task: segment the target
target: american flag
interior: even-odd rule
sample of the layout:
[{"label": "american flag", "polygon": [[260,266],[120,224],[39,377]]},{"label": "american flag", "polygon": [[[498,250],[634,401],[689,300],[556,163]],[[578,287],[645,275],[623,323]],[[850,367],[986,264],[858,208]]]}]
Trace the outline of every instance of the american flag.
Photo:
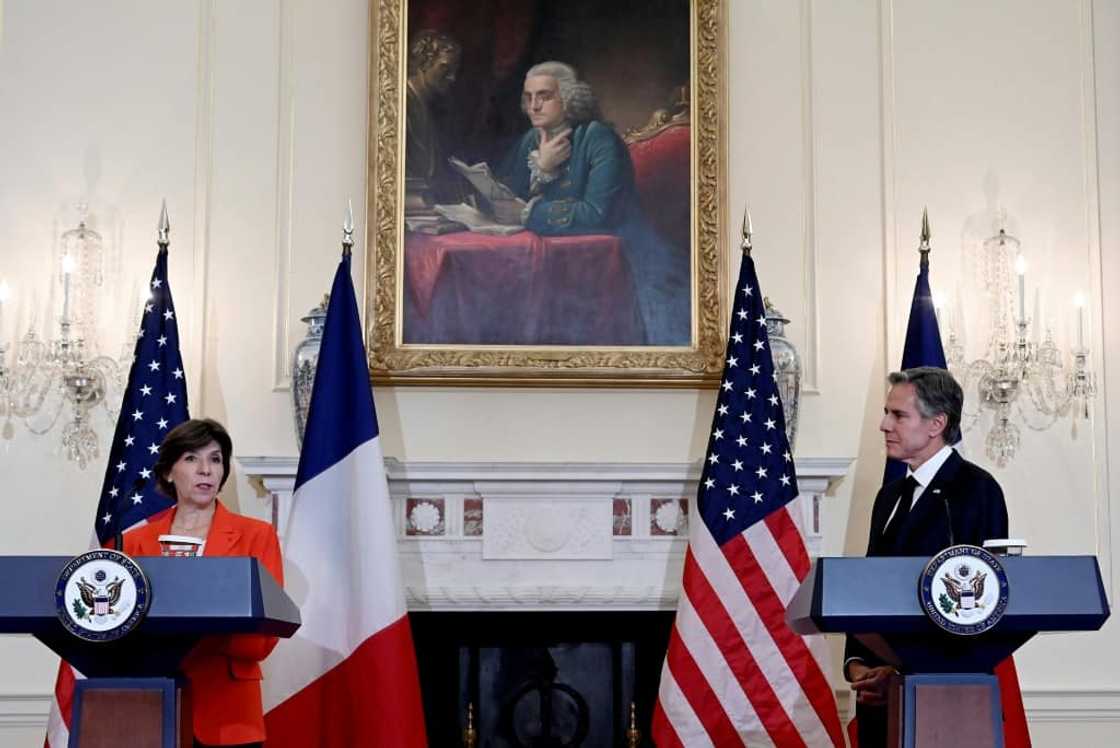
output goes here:
[{"label": "american flag", "polygon": [[167,243],[161,243],[149,285],[150,297],[145,304],[128,381],[116,427],[99,502],[95,527],[98,540],[104,545],[115,536],[172,505],[174,500],[157,492],[153,468],[160,444],[167,431],[189,418],[186,388],[173,300],[167,278]]},{"label": "american flag", "polygon": [[698,522],[692,523],[680,598],[653,716],[652,735],[658,747],[759,745],[798,746],[844,745],[840,719],[819,646],[792,632],[785,622],[785,607],[811,567],[804,542],[790,505],[798,496],[797,480],[787,438],[781,401],[776,387],[762,296],[752,258],[744,255],[736,289],[724,368],[697,496]]},{"label": "american flag", "polygon": [[[110,544],[115,535],[143,522],[150,516],[172,505],[173,500],[157,492],[153,468],[161,441],[168,430],[189,418],[187,396],[174,305],[167,277],[167,242],[161,238],[155,266],[149,283],[150,297],[145,303],[132,363],[112,444],[93,528],[100,544]],[[61,661],[49,718],[46,745],[50,748],[61,748],[68,744],[75,673],[66,662]]]}]

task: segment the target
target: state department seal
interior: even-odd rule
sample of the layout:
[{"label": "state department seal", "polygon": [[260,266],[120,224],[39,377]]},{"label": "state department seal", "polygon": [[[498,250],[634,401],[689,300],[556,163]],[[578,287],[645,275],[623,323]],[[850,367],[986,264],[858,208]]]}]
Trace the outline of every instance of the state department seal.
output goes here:
[{"label": "state department seal", "polygon": [[940,628],[957,635],[978,635],[994,627],[1002,617],[1007,607],[1009,590],[1007,576],[999,560],[986,549],[970,545],[957,545],[943,550],[930,559],[919,578],[919,602],[926,615]]},{"label": "state department seal", "polygon": [[132,558],[118,551],[98,548],[82,554],[69,561],[60,574],[55,591],[57,615],[65,628],[79,638],[94,642],[104,642],[118,640],[133,630],[147,613],[151,596],[149,583],[141,568]]}]

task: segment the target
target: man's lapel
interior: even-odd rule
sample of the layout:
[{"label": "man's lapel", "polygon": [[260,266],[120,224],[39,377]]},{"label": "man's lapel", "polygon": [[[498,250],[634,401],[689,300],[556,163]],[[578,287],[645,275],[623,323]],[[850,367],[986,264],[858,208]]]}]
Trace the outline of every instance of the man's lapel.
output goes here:
[{"label": "man's lapel", "polygon": [[896,519],[897,512],[901,510],[902,495],[905,490],[906,482],[903,477],[888,484],[889,490],[884,495],[884,500],[873,509],[873,513],[877,509],[879,513],[879,517],[873,517],[873,544],[874,550],[870,555],[897,555],[897,541],[900,533],[891,533],[896,539],[894,543],[886,536],[888,525]]},{"label": "man's lapel", "polygon": [[911,511],[898,535],[898,547],[903,550],[911,547],[910,538],[915,535],[923,535],[933,518],[946,514],[945,503],[950,497],[949,489],[957,474],[963,460],[954,449],[945,462],[932,479]]},{"label": "man's lapel", "polygon": [[241,532],[234,521],[234,515],[226,509],[219,500],[215,500],[216,504],[214,513],[203,554],[205,556],[225,556],[234,555],[233,550],[240,538]]}]

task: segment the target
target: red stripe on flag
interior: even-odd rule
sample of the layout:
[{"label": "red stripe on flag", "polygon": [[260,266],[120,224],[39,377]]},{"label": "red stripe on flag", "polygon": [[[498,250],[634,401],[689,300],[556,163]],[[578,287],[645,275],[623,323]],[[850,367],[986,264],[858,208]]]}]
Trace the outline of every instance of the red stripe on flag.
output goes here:
[{"label": "red stripe on flag", "polygon": [[72,709],[76,680],[71,667],[65,660],[60,660],[59,669],[56,680],[54,697],[58,705],[59,712],[67,728],[71,728]]},{"label": "red stripe on flag", "polygon": [[789,513],[787,505],[765,516],[764,522],[769,529],[799,582],[804,580],[810,571],[810,560],[801,534]]},{"label": "red stripe on flag", "polygon": [[994,671],[999,684],[1003,717],[1004,748],[1031,748],[1031,741],[1015,664],[1011,656],[996,665]]},{"label": "red stripe on flag", "polygon": [[651,737],[657,748],[684,748],[684,744],[680,739],[664,711],[659,698],[655,703],[651,723]]},{"label": "red stripe on flag", "polygon": [[417,668],[411,632],[407,616],[402,617],[365,640],[342,662],[266,714],[267,745],[272,748],[317,746],[321,748],[341,748],[362,745],[374,745],[386,748],[422,747],[427,745],[423,710],[416,676]]},{"label": "red stripe on flag", "polygon": [[849,742],[850,748],[860,748],[858,737],[858,718],[854,717],[847,723],[846,732]]},{"label": "red stripe on flag", "polygon": [[741,535],[730,540],[722,546],[723,552],[752,603],[824,726],[836,747],[845,745],[831,687],[803,639],[789,628],[785,621],[785,607],[773,589],[746,540]]},{"label": "red stripe on flag", "polygon": [[[801,746],[805,744],[765,675],[759,667],[742,635],[690,551],[686,557],[683,579],[683,590],[725,659],[728,667],[739,683],[767,732],[779,746]],[[681,689],[688,695],[688,690],[682,682]]]},{"label": "red stripe on flag", "polygon": [[714,744],[721,747],[739,746],[743,744],[717,696],[710,686],[696,662],[680,638],[679,633],[675,627],[672,632],[666,657],[667,665],[675,680]]}]

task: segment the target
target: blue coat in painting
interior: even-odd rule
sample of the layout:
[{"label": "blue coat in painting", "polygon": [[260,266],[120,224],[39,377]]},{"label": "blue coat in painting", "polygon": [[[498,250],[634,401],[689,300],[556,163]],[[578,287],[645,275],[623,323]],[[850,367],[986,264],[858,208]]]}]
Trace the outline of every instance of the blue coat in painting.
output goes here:
[{"label": "blue coat in painting", "polygon": [[543,236],[611,233],[621,237],[633,278],[647,345],[688,345],[690,341],[690,268],[687,254],[669,244],[650,226],[643,214],[635,187],[634,172],[628,148],[611,127],[598,120],[573,125],[570,137],[572,153],[555,180],[539,186],[532,193],[529,154],[538,148],[540,136],[536,128],[527,132],[509,153],[500,171],[500,178],[521,198],[527,201],[538,196],[526,221],[526,228]]}]

